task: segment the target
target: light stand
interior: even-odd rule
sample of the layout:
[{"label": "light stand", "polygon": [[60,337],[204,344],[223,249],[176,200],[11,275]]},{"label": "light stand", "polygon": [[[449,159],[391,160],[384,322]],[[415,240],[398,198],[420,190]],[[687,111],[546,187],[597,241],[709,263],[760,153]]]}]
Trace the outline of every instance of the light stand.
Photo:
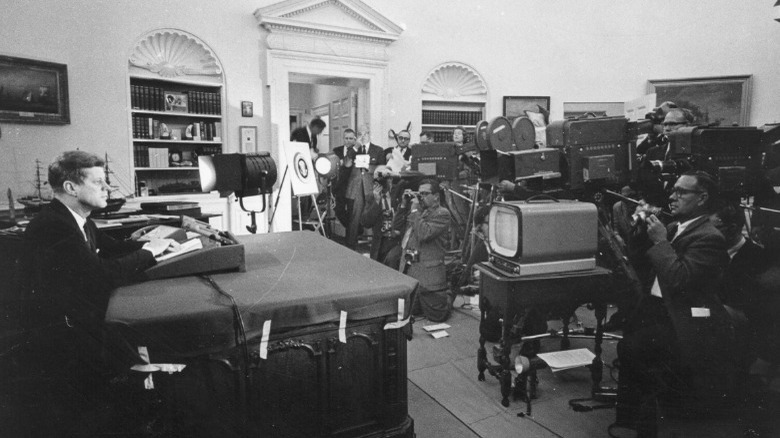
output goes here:
[{"label": "light stand", "polygon": [[332,236],[332,225],[335,220],[335,214],[333,210],[333,196],[332,189],[333,183],[338,175],[340,160],[334,153],[325,153],[318,156],[313,165],[319,176],[327,180],[326,193],[327,198],[326,203],[326,212],[324,222],[326,236]]}]

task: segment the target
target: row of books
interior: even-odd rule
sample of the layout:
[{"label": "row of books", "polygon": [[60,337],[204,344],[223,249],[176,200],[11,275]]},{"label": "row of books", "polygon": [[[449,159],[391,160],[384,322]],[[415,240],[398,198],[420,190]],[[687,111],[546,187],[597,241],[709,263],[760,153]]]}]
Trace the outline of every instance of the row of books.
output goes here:
[{"label": "row of books", "polygon": [[134,139],[192,140],[201,141],[221,141],[222,137],[222,129],[221,122],[207,121],[194,122],[186,126],[183,132],[179,128],[179,135],[176,135],[171,128],[157,119],[151,117],[137,116],[132,116],[132,131]]},{"label": "row of books", "polygon": [[195,114],[221,115],[221,102],[220,93],[191,90],[181,92],[167,91],[160,87],[137,85],[131,85],[131,103],[132,109],[152,111],[158,111],[179,112]]},{"label": "row of books", "polygon": [[[140,168],[162,168],[171,167],[171,152],[180,152],[177,150],[172,150],[168,148],[143,145],[134,145],[134,159],[135,167]],[[197,165],[197,157],[201,155],[213,155],[221,153],[221,147],[217,145],[202,145],[195,150],[189,151],[182,151],[179,158],[183,161],[192,161],[195,167]]]},{"label": "row of books", "polygon": [[[426,131],[433,135],[433,141],[438,143],[439,142],[452,142],[452,130],[430,130]],[[473,130],[468,130],[468,128],[464,136],[464,143],[469,143],[473,141]]]},{"label": "row of books", "polygon": [[449,125],[475,126],[483,117],[481,111],[456,111],[434,110],[422,110],[422,124]]}]

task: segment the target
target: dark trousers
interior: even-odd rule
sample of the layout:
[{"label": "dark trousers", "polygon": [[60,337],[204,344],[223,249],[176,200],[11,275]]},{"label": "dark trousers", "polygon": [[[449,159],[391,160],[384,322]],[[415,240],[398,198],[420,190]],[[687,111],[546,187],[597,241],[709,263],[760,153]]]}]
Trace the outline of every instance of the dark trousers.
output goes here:
[{"label": "dark trousers", "polygon": [[616,414],[616,423],[622,426],[636,429],[638,437],[654,437],[658,434],[656,421],[658,398],[666,388],[671,376],[675,375],[674,370],[678,369],[679,356],[675,331],[661,300],[654,297],[645,297],[639,310],[633,314],[623,338],[616,346],[620,365]]}]

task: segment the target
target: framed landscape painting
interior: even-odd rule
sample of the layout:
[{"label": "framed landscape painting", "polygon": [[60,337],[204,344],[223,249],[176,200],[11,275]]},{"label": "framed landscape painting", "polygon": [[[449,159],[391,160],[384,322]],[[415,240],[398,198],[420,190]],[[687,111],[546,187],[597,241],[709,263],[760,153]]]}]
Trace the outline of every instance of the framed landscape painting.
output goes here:
[{"label": "framed landscape painting", "polygon": [[16,123],[61,124],[70,124],[68,93],[67,66],[63,64],[6,56],[0,56],[0,121]]},{"label": "framed landscape painting", "polygon": [[650,80],[648,84],[648,93],[657,93],[656,103],[671,101],[680,107],[690,109],[696,118],[696,123],[702,125],[717,123],[721,126],[748,126],[749,118],[751,83],[751,74],[741,76],[732,76],[680,79]]}]

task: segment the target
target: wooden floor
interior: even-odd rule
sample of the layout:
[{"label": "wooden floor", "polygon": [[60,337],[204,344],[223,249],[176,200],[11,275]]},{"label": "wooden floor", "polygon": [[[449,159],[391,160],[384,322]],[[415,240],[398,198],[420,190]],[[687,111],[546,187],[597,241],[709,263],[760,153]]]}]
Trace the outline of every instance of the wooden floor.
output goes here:
[{"label": "wooden floor", "polygon": [[[590,397],[591,379],[589,370],[585,367],[553,373],[548,369],[539,371],[538,399],[533,400],[531,416],[518,417],[518,413],[526,412],[526,402],[512,400],[508,408],[502,407],[498,380],[487,373],[485,382],[478,381],[477,360],[479,315],[476,310],[459,308],[465,301],[459,296],[455,304],[458,308],[449,321],[448,337],[435,339],[421,328],[430,322],[418,319],[414,328],[414,337],[408,344],[408,369],[409,411],[414,420],[417,437],[480,437],[491,438],[514,437],[608,437],[607,427],[614,422],[615,412],[614,408],[594,410],[589,412],[576,412],[568,406],[570,400]],[[745,426],[736,418],[717,420],[672,420],[660,415],[659,420],[659,438],[696,437],[742,437]],[[611,364],[616,354],[616,340],[605,340],[603,358],[606,364]],[[583,307],[576,314],[585,327],[594,327],[592,312]],[[780,420],[775,420],[761,436],[780,436]],[[593,352],[593,340],[574,339],[571,348],[588,348]],[[553,351],[559,348],[559,339],[542,340],[543,351]],[[602,386],[617,387],[606,368],[603,374]],[[780,390],[777,378],[773,388]],[[634,436],[629,433],[620,436]],[[556,322],[550,321],[551,328]]]}]

